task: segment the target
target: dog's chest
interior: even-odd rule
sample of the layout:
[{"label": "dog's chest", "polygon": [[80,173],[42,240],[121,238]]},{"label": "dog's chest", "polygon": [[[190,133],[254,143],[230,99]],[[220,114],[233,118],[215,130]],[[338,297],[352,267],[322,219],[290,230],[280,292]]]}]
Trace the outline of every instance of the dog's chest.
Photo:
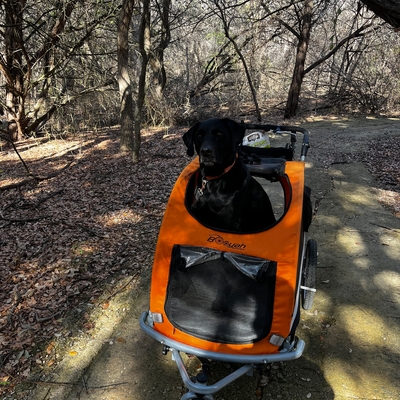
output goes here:
[{"label": "dog's chest", "polygon": [[193,209],[197,210],[204,218],[206,215],[211,218],[219,215],[221,216],[227,213],[232,213],[232,201],[236,194],[222,190],[223,186],[222,182],[203,178],[196,188],[194,198]]}]

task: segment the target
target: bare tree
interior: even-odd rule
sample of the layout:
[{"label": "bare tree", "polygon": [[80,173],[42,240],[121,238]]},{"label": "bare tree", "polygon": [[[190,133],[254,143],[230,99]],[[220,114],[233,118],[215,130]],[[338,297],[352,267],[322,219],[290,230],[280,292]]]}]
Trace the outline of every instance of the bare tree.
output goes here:
[{"label": "bare tree", "polygon": [[301,86],[303,81],[306,57],[309,43],[312,24],[312,20],[313,4],[312,0],[305,0],[303,8],[298,11],[299,19],[299,34],[294,30],[290,30],[294,33],[298,40],[295,63],[293,73],[292,81],[289,90],[287,102],[284,115],[284,119],[295,117],[301,90]]},{"label": "bare tree", "polygon": [[150,0],[142,0],[142,7],[141,22],[139,32],[139,47],[141,55],[141,62],[138,89],[138,94],[134,113],[135,121],[135,131],[133,151],[133,160],[134,162],[138,161],[140,153],[141,135],[142,113],[146,92],[146,73],[151,45],[150,30]]},{"label": "bare tree", "polygon": [[189,95],[191,99],[198,97],[211,92],[215,88],[212,84],[217,78],[233,70],[233,65],[234,61],[233,56],[229,53],[228,48],[230,43],[226,41],[218,51],[207,63],[204,69],[202,77],[193,89],[190,89]]},{"label": "bare tree", "polygon": [[[0,104],[3,108],[8,122],[8,134],[13,141],[20,140],[23,136],[32,134],[47,122],[59,108],[71,103],[77,98],[114,83],[111,75],[103,74],[100,81],[78,86],[72,91],[75,82],[82,81],[82,76],[79,77],[79,51],[84,58],[88,56],[86,47],[96,32],[105,22],[112,19],[115,9],[109,1],[106,6],[99,2],[88,2],[84,4],[77,0],[60,1],[56,8],[52,2],[37,2],[26,0],[5,0],[0,3],[0,20],[4,29],[0,30],[2,41],[0,45],[4,51],[4,55],[0,56],[0,71],[5,82],[5,96],[0,98]],[[80,19],[74,13],[79,9],[81,13],[96,10],[90,20]]]},{"label": "bare tree", "polygon": [[149,64],[152,70],[153,76],[153,85],[156,98],[161,99],[163,91],[167,81],[167,78],[164,61],[164,53],[171,41],[170,22],[170,16],[169,16],[171,4],[171,0],[161,0],[160,3],[156,1],[156,9],[158,13],[160,21],[159,26],[158,44],[156,44],[149,54]]},{"label": "bare tree", "polygon": [[[158,103],[162,102],[163,92],[167,79],[164,62],[164,53],[170,42],[171,36],[169,22],[169,13],[171,0],[163,0],[155,5],[155,21],[151,22],[151,0],[141,0],[136,9],[139,21],[137,29],[137,42],[129,45],[129,28],[134,10],[134,0],[124,0],[120,13],[118,32],[118,71],[121,105],[121,151],[132,151],[132,158],[134,162],[138,161],[140,154],[142,119],[147,92],[151,86],[155,95],[153,100]],[[133,53],[136,48],[140,55],[137,59],[136,71],[137,77],[137,92],[134,100],[132,83],[129,72],[129,54]],[[153,78],[150,84],[146,81],[148,65],[152,73]],[[152,39],[154,39],[154,47],[152,47]]]},{"label": "bare tree", "polygon": [[[329,7],[329,2],[318,2],[315,4],[310,0],[306,0],[302,2],[294,3],[292,8],[288,8],[286,12],[274,18],[296,38],[297,43],[293,71],[284,113],[284,118],[291,118],[296,115],[302,88],[304,77],[320,65],[336,54],[343,46],[356,39],[365,36],[373,31],[367,29],[373,27],[373,23],[369,19],[365,19],[363,24],[359,25],[359,15],[360,9],[358,6],[351,22],[351,27],[341,39],[342,33],[336,21],[341,12],[340,5],[333,17],[333,34],[331,31],[331,44],[328,52],[321,54],[319,58],[313,60],[310,65],[306,67],[306,61],[311,35],[311,29],[318,29],[321,22],[321,17]],[[264,8],[269,12],[271,12],[268,7],[264,3]],[[289,23],[290,19],[296,22]],[[335,37],[336,43],[333,42]]]},{"label": "bare tree", "polygon": [[[23,46],[23,10],[25,6],[25,2],[19,1],[8,1],[3,4],[5,16],[4,20],[5,24],[4,38],[5,42],[5,58],[1,55],[0,67],[6,82],[6,101],[3,105],[7,119],[10,139],[14,141],[19,141],[22,137],[27,123],[24,104],[26,96],[24,85],[24,76],[23,59],[27,54]],[[27,62],[27,74],[31,75],[31,63]]]},{"label": "bare tree", "polygon": [[[121,150],[132,152],[138,158],[140,146],[140,129],[144,124],[191,120],[212,113],[225,112],[238,113],[247,112],[249,102],[259,119],[263,108],[279,107],[285,102],[285,117],[296,115],[302,94],[306,100],[322,94],[324,101],[337,98],[342,93],[358,95],[363,105],[377,98],[371,110],[379,110],[386,96],[391,107],[398,104],[396,92],[388,89],[387,76],[373,67],[364,54],[381,54],[378,48],[389,33],[393,46],[384,63],[393,66],[397,63],[398,37],[362,6],[349,0],[338,2],[326,0],[283,0],[279,1],[253,0],[178,0],[137,1],[131,0],[44,0],[39,3],[33,0],[1,0],[0,5],[0,113],[7,120],[8,136],[15,140],[55,127],[56,131],[64,130],[66,122],[76,131],[89,126],[95,119],[110,115],[113,124],[121,120]],[[396,0],[366,0],[362,2],[395,27],[399,18]],[[391,67],[390,78],[395,86],[400,79],[398,69]],[[369,87],[360,87],[363,70],[370,75]],[[119,38],[110,46],[110,36]],[[380,28],[385,34],[378,40]],[[384,92],[375,95],[376,87]],[[360,90],[354,90],[354,82]]]},{"label": "bare tree", "polygon": [[[227,17],[227,10],[228,8],[231,14],[236,5],[227,8],[225,2],[220,2],[220,0],[214,0],[215,5],[218,11],[218,15],[222,22],[224,31],[226,37],[233,46],[243,66],[248,84],[250,89],[256,112],[257,120],[261,122],[261,115],[256,92],[248,66],[245,58],[237,42],[235,35],[231,35],[230,28],[231,23]],[[244,1],[241,6],[248,2]],[[231,16],[231,17],[233,21],[233,16]]]},{"label": "bare tree", "polygon": [[133,151],[134,145],[133,131],[134,131],[133,97],[132,90],[132,84],[129,71],[129,29],[132,17],[134,6],[134,0],[123,0],[122,6],[120,12],[118,25],[117,40],[118,70],[118,81],[120,96],[120,122],[121,126],[120,143],[120,148],[122,152],[128,152]]}]

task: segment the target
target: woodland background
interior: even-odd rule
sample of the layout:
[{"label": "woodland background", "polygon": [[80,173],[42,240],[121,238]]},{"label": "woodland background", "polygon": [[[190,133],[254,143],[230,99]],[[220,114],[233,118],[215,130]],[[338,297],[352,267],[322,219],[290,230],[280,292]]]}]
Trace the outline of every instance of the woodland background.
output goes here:
[{"label": "woodland background", "polygon": [[[396,115],[400,110],[400,45],[398,0],[378,1],[388,6],[391,13],[383,13],[384,20],[368,10],[365,4],[348,0],[325,1],[205,0],[42,0],[0,0],[0,275],[0,392],[22,393],[27,389],[19,384],[26,379],[40,380],[55,368],[64,355],[76,351],[71,345],[76,334],[92,340],[101,329],[96,314],[106,313],[116,295],[134,287],[137,277],[150,267],[161,218],[173,183],[186,163],[181,136],[192,123],[215,115],[250,122],[279,123],[285,120],[296,123],[308,116],[344,114]],[[356,156],[366,163],[388,199],[385,204],[399,216],[399,139],[389,135],[385,140],[371,141],[369,151]],[[334,155],[334,139],[330,150]]]},{"label": "woodland background", "polygon": [[[140,156],[140,127],[154,125],[187,125],[204,118],[217,115],[230,116],[237,119],[251,117],[261,120],[269,118],[272,111],[276,117],[292,118],[304,111],[318,113],[328,110],[333,112],[388,113],[398,111],[400,102],[400,35],[392,29],[399,24],[399,5],[395,0],[354,2],[349,0],[286,0],[276,1],[254,0],[88,0],[45,0],[40,2],[25,0],[1,0],[0,5],[0,111],[2,115],[2,135],[15,142],[29,136],[69,134],[121,124],[121,151],[133,151],[134,160]],[[364,3],[376,10],[376,5],[388,8],[380,13],[392,26],[370,11]]]}]

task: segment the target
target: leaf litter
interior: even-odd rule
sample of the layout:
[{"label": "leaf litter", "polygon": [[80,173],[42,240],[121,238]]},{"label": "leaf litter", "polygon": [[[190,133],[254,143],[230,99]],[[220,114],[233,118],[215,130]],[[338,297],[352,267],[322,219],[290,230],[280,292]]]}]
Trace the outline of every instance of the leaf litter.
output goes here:
[{"label": "leaf litter", "polygon": [[[2,147],[0,154],[0,270],[1,274],[0,309],[0,393],[9,391],[38,368],[55,367],[61,356],[57,348],[57,338],[71,336],[73,331],[92,332],[97,325],[89,308],[107,310],[114,295],[132,286],[139,275],[150,267],[161,220],[172,186],[188,161],[181,138],[183,130],[168,131],[155,129],[146,131],[142,138],[142,155],[139,163],[133,164],[130,155],[119,154],[118,132],[111,130],[94,134],[89,133],[65,139],[46,140],[30,139],[17,144],[17,149],[32,174],[50,178],[41,180],[27,179],[27,172],[12,148]],[[69,349],[69,355],[75,354],[77,349]],[[16,188],[4,190],[10,184]],[[122,343],[125,339],[121,337],[117,341]],[[69,163],[68,168],[61,170]]]},{"label": "leaf litter", "polygon": [[[115,294],[130,287],[141,273],[150,268],[161,219],[171,190],[179,174],[188,162],[181,139],[184,129],[166,130],[161,129],[147,130],[142,136],[141,162],[133,164],[129,155],[119,154],[118,132],[111,129],[97,134],[89,133],[64,139],[30,139],[17,144],[18,151],[32,173],[49,179],[31,179],[26,184],[27,172],[12,148],[3,147],[0,152],[0,269],[2,278],[0,296],[0,393],[10,392],[19,383],[39,369],[54,368],[59,360],[67,354],[75,356],[78,350],[70,347],[62,353],[57,344],[57,338],[72,336],[74,330],[90,335],[96,328],[96,320],[89,307],[107,311]],[[396,215],[400,217],[400,138],[391,136],[373,139],[368,150],[346,154],[320,153],[321,159],[326,165],[359,161],[364,162],[375,179],[380,201]],[[124,337],[117,337],[115,341],[124,343]],[[15,185],[14,189],[2,190],[9,185]]]}]

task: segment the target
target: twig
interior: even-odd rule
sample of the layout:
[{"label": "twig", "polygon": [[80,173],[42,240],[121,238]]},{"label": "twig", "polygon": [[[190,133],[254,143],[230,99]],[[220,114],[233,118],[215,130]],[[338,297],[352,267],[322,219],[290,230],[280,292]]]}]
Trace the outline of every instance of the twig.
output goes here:
[{"label": "twig", "polygon": [[3,140],[4,140],[8,141],[12,146],[14,149],[27,172],[27,173],[29,176],[33,176],[28,167],[20,155],[13,141],[5,136],[1,135],[0,136]]},{"label": "twig", "polygon": [[33,178],[29,178],[31,179],[26,179],[17,183],[7,185],[3,186],[0,187],[0,191],[10,190],[11,189],[18,188],[25,185],[30,183],[36,180]]},{"label": "twig", "polygon": [[70,167],[73,162],[74,161],[71,161],[61,169],[46,176],[42,176],[34,175],[31,173],[28,174],[32,177],[28,179],[26,179],[17,183],[7,185],[3,186],[0,187],[0,191],[8,190],[20,187],[33,182],[34,181],[38,182],[49,179],[55,177],[60,174],[66,169]]},{"label": "twig", "polygon": [[397,233],[400,233],[400,231],[396,229],[391,228],[381,225],[375,223],[369,222],[370,224],[384,229],[393,231]]},{"label": "twig", "polygon": [[36,176],[35,174],[34,178],[39,181],[46,180],[57,176],[62,173],[62,172],[68,168],[73,164],[74,160],[71,161],[59,170],[49,174],[50,175],[42,176]]},{"label": "twig", "polygon": [[136,210],[134,212],[139,215],[145,217],[162,218],[164,214],[148,213],[146,213]]},{"label": "twig", "polygon": [[21,301],[21,296],[19,292],[18,291],[18,287],[15,287],[14,290],[15,303],[14,304],[11,308],[7,316],[7,318],[6,323],[1,326],[0,327],[0,332],[6,328],[12,321],[12,317],[16,309]]},{"label": "twig", "polygon": [[105,302],[109,300],[116,295],[124,290],[139,274],[140,273],[136,273],[128,282],[119,289],[106,298]]},{"label": "twig", "polygon": [[[54,385],[75,386],[80,386],[83,384],[76,382],[67,382],[47,381],[39,381],[27,380],[24,382],[39,385]],[[98,386],[90,386],[86,385],[86,388],[91,390],[102,389],[110,388],[123,385],[128,384],[128,382],[122,382],[118,383],[110,384]]]},{"label": "twig", "polygon": [[46,400],[47,399],[49,394],[51,390],[50,388],[49,388],[43,400]]},{"label": "twig", "polygon": [[6,221],[10,223],[21,223],[30,222],[34,222],[47,218],[47,216],[43,216],[41,217],[33,218],[19,219],[15,219],[0,217],[0,220]]},{"label": "twig", "polygon": [[98,233],[90,228],[87,227],[81,224],[76,223],[73,225],[65,221],[60,221],[64,224],[70,228],[78,228],[88,233],[92,236],[99,237],[103,237],[103,234]]},{"label": "twig", "polygon": [[81,378],[82,378],[82,385],[85,390],[86,393],[88,393],[88,387],[85,379],[83,375]]},{"label": "twig", "polygon": [[36,208],[43,203],[59,194],[63,193],[64,189],[61,189],[61,190],[54,192],[45,197],[34,204],[33,205],[34,208]]},{"label": "twig", "polygon": [[61,314],[61,311],[59,311],[54,314],[48,317],[41,318],[36,314],[35,313],[36,320],[38,323],[45,322],[49,320],[51,320],[57,316]]},{"label": "twig", "polygon": [[329,164],[331,165],[346,164],[350,164],[350,161],[334,161]]}]

